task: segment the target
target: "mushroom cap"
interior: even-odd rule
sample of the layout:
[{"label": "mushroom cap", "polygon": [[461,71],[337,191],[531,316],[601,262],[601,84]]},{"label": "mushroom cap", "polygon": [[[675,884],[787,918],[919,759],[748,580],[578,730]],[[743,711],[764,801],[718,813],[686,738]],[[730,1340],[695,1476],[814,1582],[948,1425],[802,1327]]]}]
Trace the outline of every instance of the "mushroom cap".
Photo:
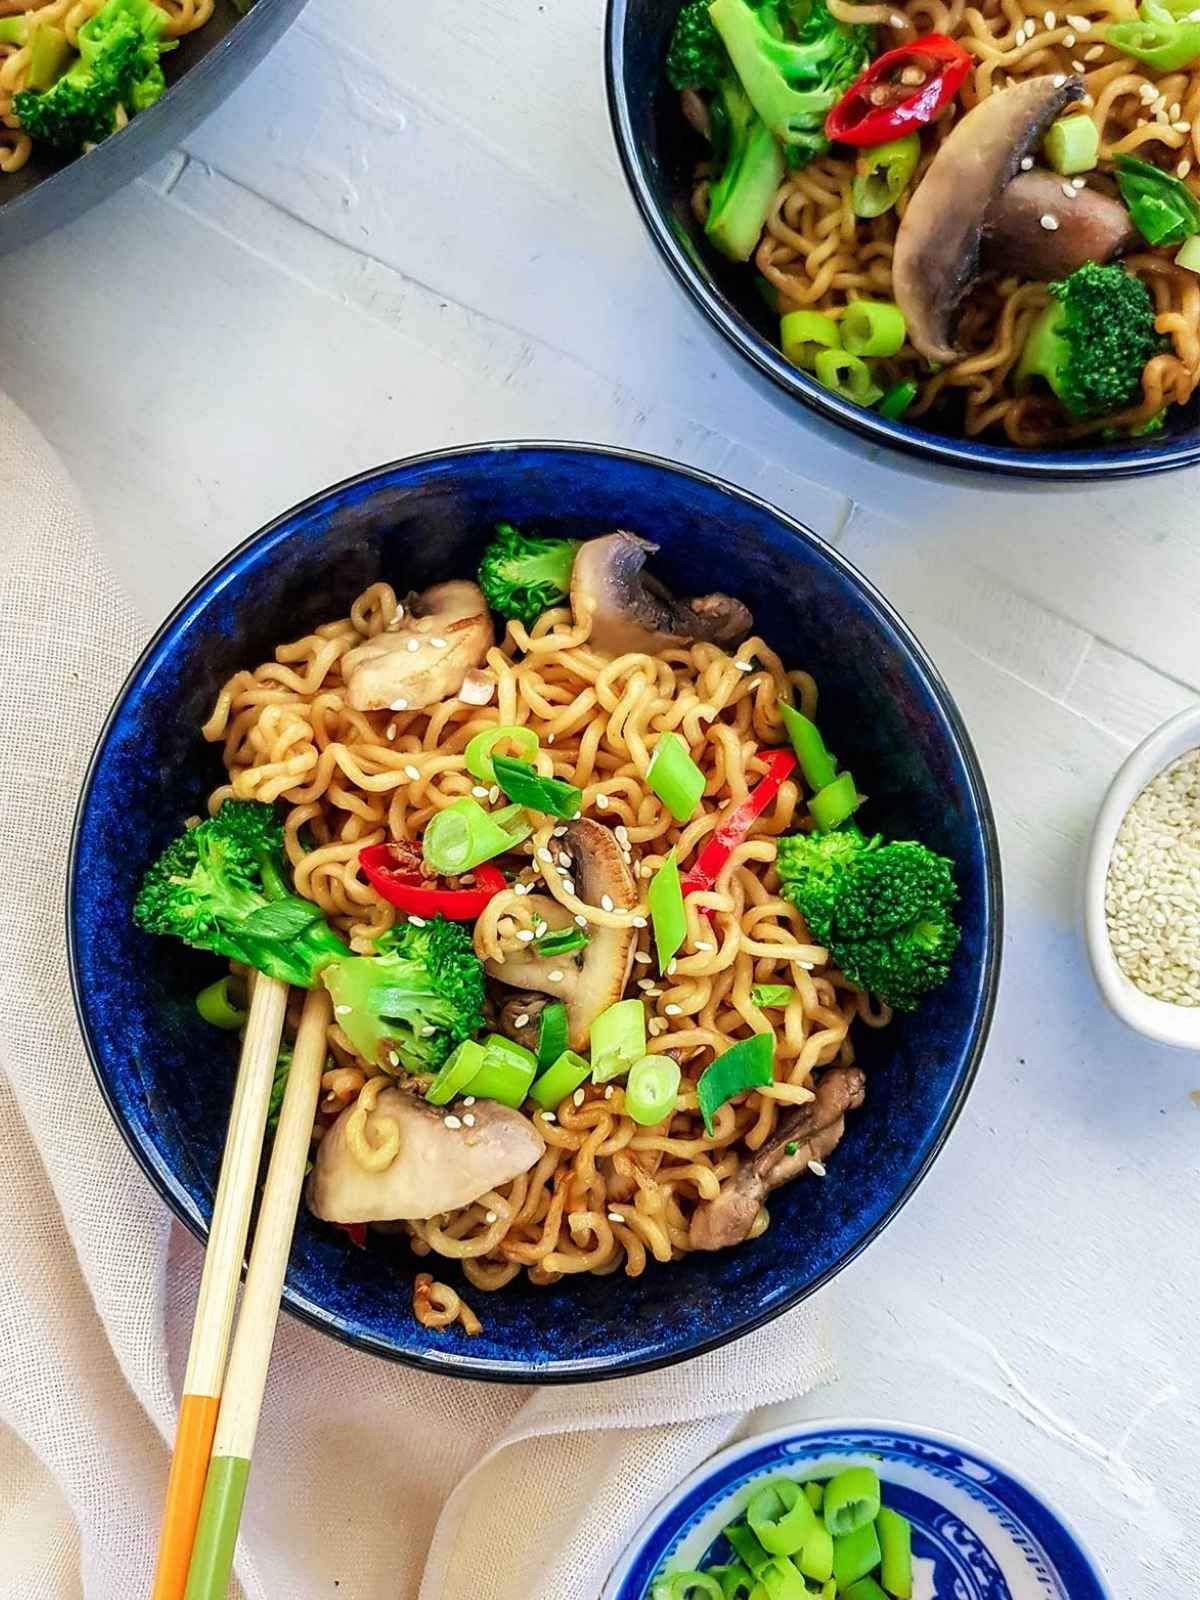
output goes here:
[{"label": "mushroom cap", "polygon": [[466,580],[454,580],[432,586],[418,595],[410,596],[394,626],[347,652],[340,661],[351,707],[363,711],[390,709],[404,701],[403,709],[423,709],[457,695],[468,673],[484,661],[495,640],[490,612],[478,585]]},{"label": "mushroom cap", "polygon": [[[595,1017],[622,998],[632,968],[636,937],[635,928],[591,925],[587,947],[571,956],[546,957],[523,951],[508,952],[503,961],[488,960],[486,973],[508,986],[549,995],[566,1005],[570,1046],[577,1051],[586,1047]],[[566,832],[558,842],[572,858],[571,876],[579,899],[598,908],[607,894],[617,911],[632,911],[638,904],[637,884],[612,830],[590,818],[578,818],[567,824]],[[548,895],[529,898],[551,928],[570,924],[571,914]]]},{"label": "mushroom cap", "polygon": [[1060,74],[1039,76],[1009,86],[986,97],[956,123],[913,192],[898,228],[893,255],[893,294],[906,319],[909,341],[930,362],[950,363],[959,357],[949,332],[955,310],[978,271],[985,220],[998,195],[1019,170],[1021,161],[1064,107],[1085,94],[1082,79]]},{"label": "mushroom cap", "polygon": [[375,1172],[360,1165],[345,1130],[356,1107],[346,1108],[319,1143],[306,1195],[311,1212],[322,1220],[344,1224],[422,1219],[457,1210],[532,1168],[546,1145],[531,1121],[518,1112],[491,1101],[476,1101],[473,1126],[448,1127],[445,1107],[435,1107],[409,1091],[390,1086],[382,1090],[366,1119],[368,1141],[378,1144],[387,1119],[395,1120],[399,1134],[399,1149],[389,1165]]},{"label": "mushroom cap", "polygon": [[[1060,175],[1039,167],[1019,174],[1000,191],[987,215],[983,235],[982,262],[987,271],[1019,273],[1025,279],[1047,282],[1067,277],[1087,261],[1106,263],[1138,243],[1139,236],[1123,203],[1099,189],[1087,187],[1077,189]],[[1058,228],[1050,231],[1040,221],[1045,214],[1056,217]]]},{"label": "mushroom cap", "polygon": [[590,626],[589,643],[597,649],[613,655],[635,652],[650,654],[697,639],[725,645],[738,643],[752,632],[754,618],[742,602],[718,593],[687,600],[675,600],[658,583],[642,574],[646,560],[659,546],[626,531],[617,532],[584,542],[575,558],[571,587],[571,606],[576,622]]}]

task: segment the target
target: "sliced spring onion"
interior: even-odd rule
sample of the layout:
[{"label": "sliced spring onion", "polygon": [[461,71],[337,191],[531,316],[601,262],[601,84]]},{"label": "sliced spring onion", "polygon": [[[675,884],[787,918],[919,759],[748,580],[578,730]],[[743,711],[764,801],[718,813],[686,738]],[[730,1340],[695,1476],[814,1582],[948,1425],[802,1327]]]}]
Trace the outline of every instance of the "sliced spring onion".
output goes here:
[{"label": "sliced spring onion", "polygon": [[823,1508],[824,1494],[824,1486],[820,1481],[810,1480],[803,1485],[804,1493],[815,1510],[819,1511]]},{"label": "sliced spring onion", "polygon": [[541,1012],[537,1055],[539,1070],[543,1072],[553,1065],[567,1048],[568,1040],[568,1022],[566,1008],[562,1002],[555,1001],[547,1004]]},{"label": "sliced spring onion", "polygon": [[780,341],[782,354],[789,363],[803,370],[812,371],[818,351],[841,349],[841,338],[837,323],[832,319],[820,313],[809,311],[794,311],[783,315],[780,325]]},{"label": "sliced spring onion", "polygon": [[812,796],[809,802],[809,809],[818,830],[822,832],[832,832],[855,813],[860,803],[855,784],[850,773],[844,772]]},{"label": "sliced spring onion", "polygon": [[659,1123],[674,1110],[681,1077],[679,1065],[669,1055],[644,1055],[632,1064],[629,1070],[624,1097],[624,1110],[636,1122],[647,1127]]},{"label": "sliced spring onion", "polygon": [[791,986],[780,984],[763,984],[751,986],[750,994],[752,1003],[761,1008],[769,1007],[784,1008],[795,998],[796,990]]},{"label": "sliced spring onion", "polygon": [[696,1571],[674,1573],[671,1580],[670,1591],[671,1600],[723,1600],[720,1582],[710,1574]]},{"label": "sliced spring onion", "polygon": [[1091,116],[1086,114],[1078,114],[1060,119],[1052,123],[1043,140],[1043,154],[1050,168],[1064,177],[1092,170],[1097,166],[1099,150],[1099,131]]},{"label": "sliced spring onion", "polygon": [[718,1565],[706,1569],[708,1575],[717,1579],[720,1584],[723,1600],[749,1600],[755,1581],[746,1568],[740,1565]]},{"label": "sliced spring onion", "polygon": [[825,1525],[834,1538],[854,1533],[873,1522],[880,1509],[881,1489],[878,1474],[870,1467],[854,1467],[845,1469],[826,1484],[823,1511]]},{"label": "sliced spring onion", "polygon": [[1174,257],[1175,264],[1185,269],[1200,274],[1200,235],[1195,235],[1185,241]]},{"label": "sliced spring onion", "polygon": [[885,1592],[872,1577],[868,1576],[861,1579],[844,1592],[844,1600],[888,1600]]},{"label": "sliced spring onion", "polygon": [[881,1553],[879,1579],[884,1589],[898,1600],[911,1600],[913,1584],[911,1549],[911,1525],[907,1519],[887,1507],[881,1507],[876,1517],[875,1526]]},{"label": "sliced spring onion", "polygon": [[247,1011],[235,1003],[230,990],[231,977],[227,975],[198,992],[195,1002],[197,1011],[205,1021],[218,1028],[227,1031],[236,1031],[243,1026],[247,1018]]},{"label": "sliced spring onion", "polygon": [[529,1098],[544,1110],[553,1111],[569,1096],[574,1094],[590,1076],[591,1068],[590,1063],[571,1050],[564,1050],[552,1064],[536,1078],[529,1090]]},{"label": "sliced spring onion", "polygon": [[1118,189],[1134,223],[1147,242],[1154,246],[1178,244],[1200,232],[1200,202],[1182,181],[1145,160],[1120,152],[1114,158]]},{"label": "sliced spring onion", "polygon": [[876,1570],[880,1560],[880,1547],[873,1522],[868,1522],[856,1530],[833,1538],[833,1577],[841,1594]]},{"label": "sliced spring onion", "polygon": [[796,1481],[786,1478],[772,1479],[755,1493],[748,1504],[746,1520],[765,1550],[774,1555],[791,1556],[801,1549],[808,1535],[817,1525],[816,1514]]},{"label": "sliced spring onion", "polygon": [[448,1104],[465,1091],[466,1086],[471,1082],[484,1064],[485,1052],[482,1045],[472,1040],[465,1040],[460,1043],[444,1063],[426,1092],[425,1097],[428,1102],[435,1105]]},{"label": "sliced spring onion", "polygon": [[831,1577],[823,1586],[820,1592],[819,1600],[837,1600],[837,1592],[836,1581]]},{"label": "sliced spring onion", "polygon": [[693,814],[704,790],[705,782],[703,774],[691,757],[684,742],[674,733],[668,732],[661,735],[648,764],[646,772],[646,782],[678,822],[687,821]]},{"label": "sliced spring onion", "polygon": [[521,1106],[527,1096],[536,1073],[537,1059],[533,1052],[502,1035],[492,1033],[483,1042],[483,1060],[478,1070],[466,1086],[467,1092],[480,1099],[492,1100],[515,1109]]},{"label": "sliced spring onion", "polygon": [[796,1557],[796,1563],[802,1573],[808,1578],[823,1583],[831,1577],[833,1568],[833,1538],[826,1528],[816,1521],[816,1514],[814,1510],[814,1524],[806,1535],[802,1548]]},{"label": "sliced spring onion", "polygon": [[586,947],[589,941],[589,935],[577,925],[554,930],[534,942],[533,947],[540,956],[552,957],[572,954]]},{"label": "sliced spring onion", "polygon": [[590,1049],[594,1081],[601,1084],[623,1074],[646,1053],[646,1020],[644,1003],[638,998],[620,1001],[609,1007],[593,1021],[590,1032]]},{"label": "sliced spring onion", "polygon": [[462,797],[440,811],[427,823],[422,840],[422,853],[427,866],[444,877],[462,874],[486,861],[511,849],[532,833],[533,826],[522,806],[514,805],[493,813],[487,812],[471,797]]},{"label": "sliced spring onion", "polygon": [[492,761],[492,751],[499,743],[508,743],[515,749],[518,757],[531,762],[539,750],[539,740],[533,730],[527,727],[513,725],[488,729],[474,736],[465,747],[464,758],[468,771],[480,783],[490,786],[497,782]]},{"label": "sliced spring onion", "polygon": [[806,1582],[792,1561],[787,1556],[776,1556],[760,1575],[759,1585],[767,1600],[809,1600],[809,1591]]},{"label": "sliced spring onion", "polygon": [[552,777],[543,777],[529,762],[496,755],[492,762],[496,782],[511,800],[530,809],[565,819],[577,817],[582,804],[582,791],[574,786]]},{"label": "sliced spring onion", "polygon": [[672,847],[665,860],[652,879],[647,892],[647,899],[655,941],[660,973],[665,973],[667,966],[684,943],[687,930],[687,920],[678,868],[676,847]]},{"label": "sliced spring onion", "polygon": [[814,368],[816,378],[826,388],[857,405],[867,407],[874,405],[883,392],[865,361],[858,356],[844,350],[826,350],[818,353],[815,359]]},{"label": "sliced spring onion", "polygon": [[908,411],[917,397],[918,385],[915,380],[907,379],[894,384],[884,395],[877,408],[880,415],[889,420],[900,420]]},{"label": "sliced spring onion", "polygon": [[894,303],[861,300],[849,303],[843,316],[841,326],[843,349],[851,354],[863,357],[891,357],[899,351],[905,340],[907,331],[904,315]]},{"label": "sliced spring onion", "polygon": [[762,1570],[770,1564],[771,1558],[769,1553],[765,1551],[747,1524],[743,1522],[728,1525],[724,1530],[725,1537],[734,1550],[743,1566],[757,1579]]},{"label": "sliced spring onion", "polygon": [[860,149],[851,186],[851,202],[854,213],[862,218],[874,218],[889,210],[907,187],[919,161],[921,149],[919,135],[913,132],[868,149]]},{"label": "sliced spring onion", "polygon": [[729,1100],[751,1088],[772,1082],[775,1038],[772,1032],[764,1032],[739,1042],[716,1059],[701,1075],[697,1087],[700,1108],[706,1130],[710,1135],[714,1132],[713,1118],[716,1111]]},{"label": "sliced spring onion", "polygon": [[780,702],[779,707],[787,732],[797,756],[804,779],[810,790],[817,791],[825,787],[834,780],[837,770],[836,760],[828,751],[819,730],[812,721],[790,705]]}]

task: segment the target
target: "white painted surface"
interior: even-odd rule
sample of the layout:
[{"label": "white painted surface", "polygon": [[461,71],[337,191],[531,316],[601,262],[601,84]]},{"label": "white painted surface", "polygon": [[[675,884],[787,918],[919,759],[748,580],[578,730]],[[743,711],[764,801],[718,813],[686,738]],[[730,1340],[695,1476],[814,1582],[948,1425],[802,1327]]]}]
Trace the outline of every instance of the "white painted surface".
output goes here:
[{"label": "white painted surface", "polygon": [[53,439],[84,489],[118,571],[153,621],[221,553],[283,507],[360,467],[449,442],[536,434],[623,443],[689,460],[761,492],[836,541],[906,615],[949,679],[982,755],[1001,826],[1009,904],[1002,1004],[982,1072],[959,1128],[915,1201],[834,1290],[846,1376],[804,1411],[899,1416],[964,1433],[1037,1480],[1083,1528],[1121,1598],[1186,1600],[1198,1591],[1197,1203],[1200,1061],[1130,1035],[1103,1010],[1086,964],[1077,905],[1082,850],[1102,791],[1128,747],[1200,692],[1196,474],[1068,493],[942,487],[823,437],[772,407],[712,348],[655,259],[616,169],[603,101],[600,0],[440,0],[424,7],[385,0],[313,0],[300,25],[187,149],[103,209],[0,268],[0,381]]}]

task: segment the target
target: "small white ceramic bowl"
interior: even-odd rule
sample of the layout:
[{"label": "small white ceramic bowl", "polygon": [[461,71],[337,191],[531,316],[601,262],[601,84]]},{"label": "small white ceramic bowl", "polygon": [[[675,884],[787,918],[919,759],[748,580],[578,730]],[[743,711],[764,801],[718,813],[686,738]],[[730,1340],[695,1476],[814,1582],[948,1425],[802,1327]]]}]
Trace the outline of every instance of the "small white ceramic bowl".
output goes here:
[{"label": "small white ceramic bowl", "polygon": [[1099,811],[1091,837],[1085,871],[1084,898],[1085,932],[1091,964],[1101,991],[1113,1012],[1132,1028],[1156,1041],[1180,1048],[1200,1049],[1200,1007],[1184,1007],[1153,998],[1134,985],[1119,967],[1111,948],[1105,914],[1105,888],[1112,848],[1124,816],[1140,792],[1173,760],[1200,745],[1200,703],[1172,717],[1144,740],[1127,758],[1114,778]]}]

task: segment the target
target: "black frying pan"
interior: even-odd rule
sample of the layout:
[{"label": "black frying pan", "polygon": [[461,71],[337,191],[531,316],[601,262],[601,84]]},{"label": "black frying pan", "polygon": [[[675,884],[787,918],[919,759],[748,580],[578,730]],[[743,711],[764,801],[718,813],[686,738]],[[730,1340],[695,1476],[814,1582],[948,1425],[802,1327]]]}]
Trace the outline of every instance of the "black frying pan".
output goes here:
[{"label": "black frying pan", "polygon": [[128,127],[83,156],[70,160],[35,145],[30,161],[17,174],[0,175],[0,255],[25,244],[68,221],[131,180],[182,141],[247,75],[303,7],[304,0],[257,0],[247,15],[241,18],[231,0],[217,0],[213,16],[205,26],[182,40],[179,48],[162,58],[169,89],[156,104],[134,117]]}]

